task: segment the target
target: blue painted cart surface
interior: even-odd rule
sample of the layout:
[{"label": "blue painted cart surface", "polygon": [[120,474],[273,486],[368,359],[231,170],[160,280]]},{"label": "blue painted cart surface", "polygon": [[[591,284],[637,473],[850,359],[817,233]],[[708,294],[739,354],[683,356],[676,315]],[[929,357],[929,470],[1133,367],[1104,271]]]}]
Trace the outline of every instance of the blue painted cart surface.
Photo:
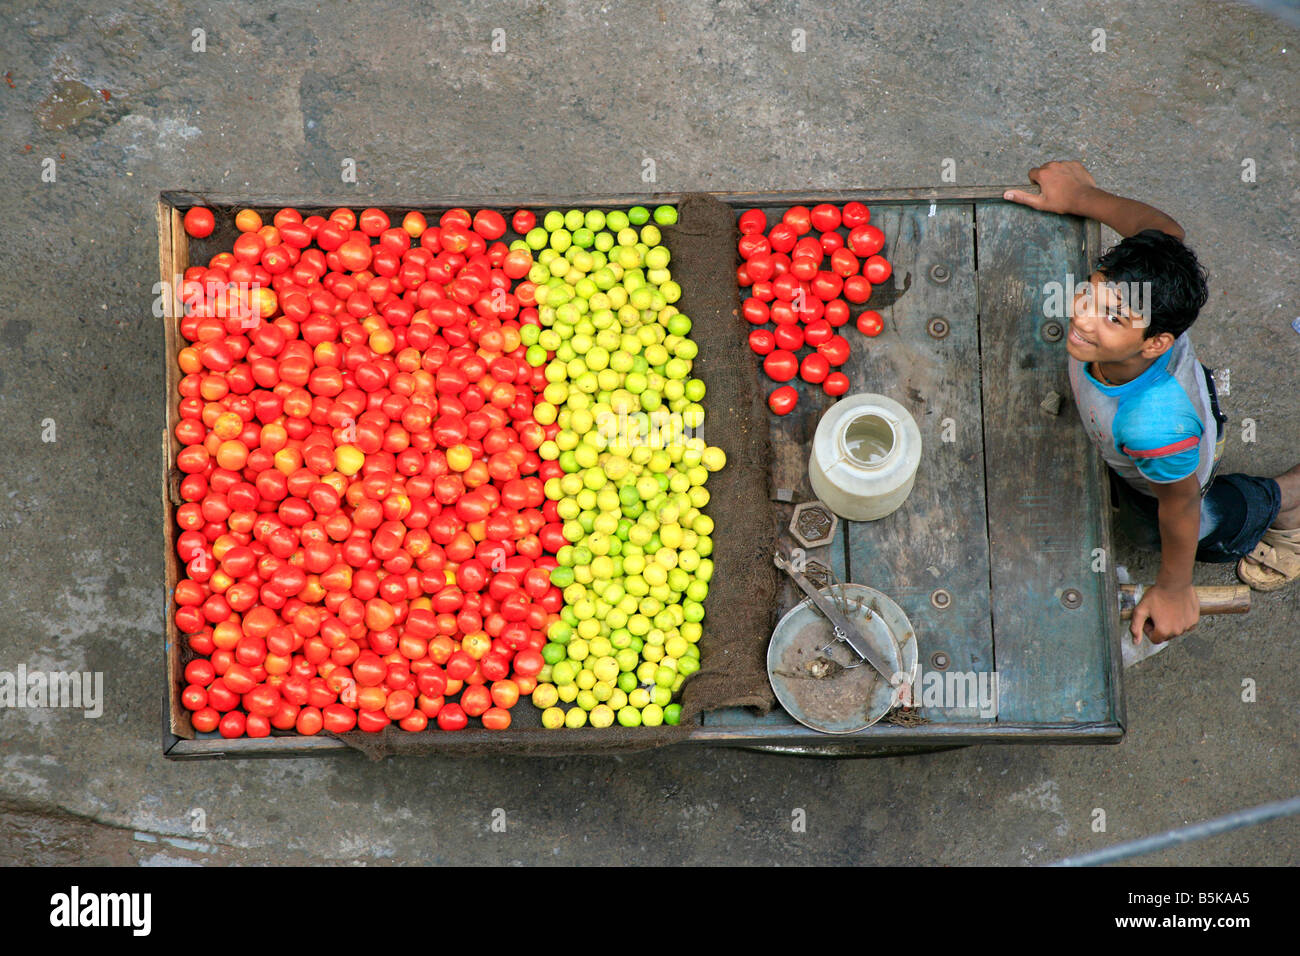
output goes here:
[{"label": "blue painted cart surface", "polygon": [[[1110,547],[1109,489],[1103,464],[1083,430],[1071,402],[1063,340],[1071,282],[1084,282],[1099,254],[1100,226],[1093,221],[1047,214],[1004,201],[1001,187],[970,192],[933,190],[928,197],[849,193],[752,198],[772,221],[791,205],[862,200],[885,235],[894,288],[868,302],[885,320],[881,336],[866,340],[849,331],[854,351],[845,368],[851,391],[882,393],[905,405],[921,429],[923,452],[913,491],[899,511],[874,523],[841,521],[831,544],[805,553],[839,579],[869,585],[892,597],[906,612],[919,640],[921,672],[914,690],[918,708],[908,725],[882,722],[854,734],[828,737],[800,725],[778,708],[762,718],[740,708],[707,713],[696,739],[800,750],[819,748],[839,752],[1000,742],[1119,742],[1125,729],[1117,590]],[[771,421],[773,482],[787,551],[799,545],[785,528],[795,503],[814,499],[806,472],[815,425],[832,401],[818,387],[796,382],[801,397],[794,413]],[[787,585],[779,614],[804,598]],[[1053,392],[1062,399],[1056,415],[1039,407]],[[743,212],[744,198],[725,197]]]}]

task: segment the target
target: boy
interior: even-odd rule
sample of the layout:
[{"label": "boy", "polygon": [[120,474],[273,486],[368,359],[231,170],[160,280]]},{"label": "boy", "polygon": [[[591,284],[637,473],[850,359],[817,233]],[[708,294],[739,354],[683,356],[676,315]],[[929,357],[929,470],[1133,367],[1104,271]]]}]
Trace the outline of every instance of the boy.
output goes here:
[{"label": "boy", "polygon": [[1208,298],[1205,275],[1194,254],[1182,242],[1184,231],[1173,219],[1153,207],[1100,190],[1081,163],[1054,162],[1029,170],[1029,179],[1040,186],[1040,194],[1008,189],[1003,198],[1045,211],[1099,219],[1125,238],[1102,256],[1074,302],[1067,340],[1071,386],[1084,425],[1108,464],[1113,492],[1159,532],[1161,559],[1156,581],[1135,609],[1130,629],[1136,644],[1145,632],[1156,646],[1193,628],[1199,619],[1199,606],[1192,583],[1193,561],[1238,561],[1237,576],[1258,590],[1277,590],[1300,576],[1300,464],[1276,479],[1239,474],[1215,475],[1223,444],[1223,424],[1209,371],[1196,360],[1187,331]]}]

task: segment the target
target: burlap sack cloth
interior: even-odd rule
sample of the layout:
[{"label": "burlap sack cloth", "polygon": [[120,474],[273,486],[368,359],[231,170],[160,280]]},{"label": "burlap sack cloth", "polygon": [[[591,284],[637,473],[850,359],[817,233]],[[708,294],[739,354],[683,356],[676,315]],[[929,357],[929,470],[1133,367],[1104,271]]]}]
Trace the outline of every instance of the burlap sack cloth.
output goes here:
[{"label": "burlap sack cloth", "polygon": [[679,223],[661,229],[672,256],[671,271],[683,290],[678,307],[693,320],[692,337],[700,347],[692,373],[706,382],[704,440],[725,450],[728,465],[708,479],[711,501],[705,510],[714,520],[714,572],[705,604],[700,669],[682,685],[682,723],[676,727],[542,729],[539,711],[525,698],[512,709],[512,728],[498,733],[471,727],[453,734],[435,730],[412,734],[390,727],[377,734],[352,732],[337,738],[375,759],[391,755],[420,754],[470,755],[615,753],[651,749],[684,740],[707,710],[744,705],[765,712],[775,704],[766,672],[766,648],[775,623],[777,575],[772,559],[777,535],[776,517],[769,503],[769,415],[747,339],[749,326],[741,317],[736,277],[738,235],[733,208],[705,194],[690,194],[679,205]]}]

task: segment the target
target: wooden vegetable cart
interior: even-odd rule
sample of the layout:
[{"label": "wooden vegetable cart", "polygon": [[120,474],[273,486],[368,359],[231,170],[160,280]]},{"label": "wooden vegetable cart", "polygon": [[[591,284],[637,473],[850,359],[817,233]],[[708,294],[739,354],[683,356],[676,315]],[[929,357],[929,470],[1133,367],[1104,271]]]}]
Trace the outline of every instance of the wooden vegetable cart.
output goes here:
[{"label": "wooden vegetable cart", "polygon": [[[852,735],[829,736],[804,728],[777,707],[764,717],[741,708],[707,712],[688,737],[691,742],[821,754],[898,753],[979,743],[1118,743],[1125,723],[1116,578],[1110,540],[1110,499],[1105,467],[1076,418],[1066,374],[1065,318],[1045,315],[1044,301],[1051,284],[1085,280],[1101,249],[1097,222],[1042,213],[1001,199],[1004,187],[713,194],[736,209],[765,208],[771,222],[790,205],[861,200],[884,233],[894,289],[880,288],[869,304],[884,316],[883,334],[869,341],[850,329],[853,353],[843,369],[854,392],[884,393],[907,407],[922,432],[923,452],[913,491],[897,513],[870,523],[840,521],[833,541],[806,554],[841,581],[867,584],[900,604],[917,634],[922,677],[973,690],[979,674],[997,674],[996,714],[982,715],[972,706],[920,706],[910,726],[883,721]],[[800,403],[788,417],[770,416],[772,484],[785,552],[798,545],[786,529],[795,504],[814,499],[806,474],[812,437],[821,412],[833,401],[818,387],[798,383]],[[335,738],[293,736],[232,740],[194,735],[177,701],[181,653],[169,602],[165,628],[170,687],[163,746],[168,757],[304,755],[349,749]],[[169,279],[189,261],[179,212],[189,205],[278,207],[282,202],[168,193],[159,202],[162,275]],[[524,201],[491,199],[382,204],[387,208],[438,210],[451,206],[606,207],[677,201],[674,195]],[[169,394],[164,473],[174,459],[176,321],[165,319]],[[164,488],[168,599],[179,575],[174,548],[175,486]],[[785,582],[776,616],[803,599],[791,582]],[[1057,415],[1039,407],[1052,392],[1064,399]],[[755,355],[736,355],[762,375]],[[492,751],[492,732],[480,731],[486,751]]]}]

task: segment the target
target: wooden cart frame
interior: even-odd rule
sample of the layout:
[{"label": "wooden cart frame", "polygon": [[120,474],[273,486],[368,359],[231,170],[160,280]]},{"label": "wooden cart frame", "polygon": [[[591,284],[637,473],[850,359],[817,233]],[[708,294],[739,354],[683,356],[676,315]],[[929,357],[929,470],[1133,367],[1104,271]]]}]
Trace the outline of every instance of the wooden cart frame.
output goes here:
[{"label": "wooden cart frame", "polygon": [[[1004,186],[903,189],[711,193],[735,208],[781,209],[796,204],[863,202],[886,232],[886,253],[904,290],[881,306],[889,349],[859,348],[845,369],[856,391],[881,391],[903,402],[919,421],[925,450],[912,497],[895,516],[867,525],[841,521],[834,542],[806,554],[839,578],[873,585],[903,604],[919,637],[922,663],[970,672],[1010,660],[1015,668],[994,720],[922,706],[916,727],[881,723],[849,736],[827,736],[798,725],[779,709],[762,718],[743,710],[711,711],[689,732],[688,742],[812,754],[896,754],[980,743],[1117,743],[1126,726],[1107,473],[1071,408],[1062,347],[1063,323],[1043,314],[1040,288],[1069,274],[1082,283],[1101,252],[1098,222],[1041,213],[1003,200]],[[175,548],[178,473],[175,468],[180,317],[169,307],[163,320],[167,386],[166,425],[162,441],[165,592],[164,643],[169,688],[164,702],[163,748],[171,758],[306,756],[351,750],[337,738],[292,735],[230,740],[195,734],[179,698],[183,684],[182,647],[171,598],[182,570]],[[813,499],[805,471],[815,421],[832,400],[802,384],[800,406],[786,419],[771,417],[774,486],[785,551],[797,544],[785,530],[794,502]],[[160,272],[165,291],[189,263],[189,242],[181,221],[186,208],[328,211],[338,203],[168,191],[158,201]],[[364,200],[382,209],[436,213],[451,207],[533,208],[610,207],[678,202],[681,194]],[[455,735],[459,743],[481,742],[485,755],[510,752],[495,732],[469,729]],[[1050,390],[1067,400],[1056,417],[1037,407]],[[802,598],[789,584],[780,595],[782,612]],[[1024,462],[1019,483],[1006,466],[1016,455]],[[943,608],[929,600],[932,587],[952,599]]]}]

